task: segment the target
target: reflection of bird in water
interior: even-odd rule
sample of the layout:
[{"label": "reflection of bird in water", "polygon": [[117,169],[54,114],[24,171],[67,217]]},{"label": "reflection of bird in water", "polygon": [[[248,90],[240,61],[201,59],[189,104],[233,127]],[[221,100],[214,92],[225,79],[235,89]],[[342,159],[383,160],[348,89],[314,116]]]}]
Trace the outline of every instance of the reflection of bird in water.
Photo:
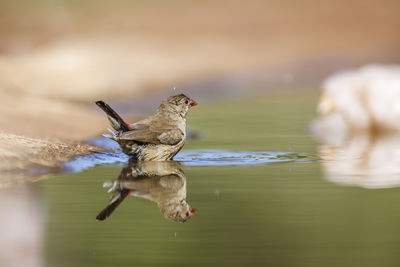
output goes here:
[{"label": "reflection of bird in water", "polygon": [[119,143],[124,153],[129,155],[138,160],[171,160],[182,148],[186,138],[186,116],[190,107],[197,105],[197,103],[181,93],[180,95],[172,96],[163,101],[159,107],[156,113],[134,124],[127,124],[121,118],[112,108],[102,101],[97,101],[96,104],[104,111],[105,111],[112,126],[116,132],[106,136]]},{"label": "reflection of bird in water", "polygon": [[190,207],[186,200],[186,178],[178,162],[170,161],[138,161],[130,160],[127,167],[123,168],[118,178],[113,183],[113,193],[106,208],[103,209],[96,218],[98,220],[103,220],[110,216],[111,214],[128,195],[144,198],[156,202],[163,216],[168,219],[179,222],[184,222],[192,217],[198,211]]}]

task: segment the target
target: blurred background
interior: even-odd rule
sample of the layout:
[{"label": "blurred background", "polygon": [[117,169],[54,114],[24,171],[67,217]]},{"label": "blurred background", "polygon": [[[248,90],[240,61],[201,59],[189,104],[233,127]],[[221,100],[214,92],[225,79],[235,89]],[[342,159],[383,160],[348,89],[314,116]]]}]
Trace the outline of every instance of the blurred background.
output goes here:
[{"label": "blurred background", "polygon": [[0,18],[0,66],[1,110],[0,127],[5,131],[37,137],[44,136],[80,140],[84,137],[91,137],[104,128],[90,107],[95,99],[121,99],[173,88],[188,89],[195,86],[206,94],[213,94],[216,88],[224,87],[226,91],[220,98],[227,98],[234,89],[243,94],[251,93],[256,89],[266,90],[268,85],[297,88],[310,83],[317,84],[327,75],[339,69],[370,63],[396,63],[399,59],[400,36],[398,32],[400,24],[398,1],[385,0],[317,1],[310,0],[294,1],[195,1],[80,1],[52,0],[18,1],[1,1]]},{"label": "blurred background", "polygon": [[[0,197],[2,210],[0,224],[0,266],[174,266],[186,264],[196,265],[265,266],[398,266],[400,243],[398,207],[400,178],[400,142],[398,122],[400,118],[400,2],[395,0],[299,0],[231,1],[87,0],[83,1],[51,0],[0,0]],[[95,216],[106,205],[108,197],[102,183],[118,178],[123,164],[113,163],[72,174],[64,174],[63,163],[74,156],[89,154],[103,149],[87,143],[105,146],[97,138],[108,126],[105,116],[92,102],[103,99],[131,121],[152,113],[164,97],[183,92],[200,103],[187,115],[191,135],[184,148],[193,159],[202,159],[204,150],[217,150],[227,160],[242,160],[229,154],[231,150],[247,157],[246,163],[215,167],[209,157],[206,165],[187,165],[188,159],[182,156],[185,197],[200,212],[183,225],[165,220],[154,203],[138,198],[128,198],[108,221],[96,223]],[[89,157],[91,167],[102,162]],[[261,165],[254,151],[263,156]]]}]

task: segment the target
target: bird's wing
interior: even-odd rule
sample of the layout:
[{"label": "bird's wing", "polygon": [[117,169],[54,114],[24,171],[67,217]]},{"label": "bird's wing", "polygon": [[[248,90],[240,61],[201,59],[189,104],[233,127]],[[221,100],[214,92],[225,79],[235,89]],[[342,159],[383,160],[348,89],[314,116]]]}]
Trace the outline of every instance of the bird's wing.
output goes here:
[{"label": "bird's wing", "polygon": [[147,124],[143,123],[133,123],[135,124],[130,124],[131,129],[134,130],[141,130],[148,129],[151,127]]},{"label": "bird's wing", "polygon": [[132,140],[145,143],[159,144],[174,145],[180,142],[184,138],[184,134],[180,130],[176,129],[171,129],[164,131],[154,131],[149,127],[143,127],[138,129],[127,132],[122,133],[118,136],[120,140]]},{"label": "bird's wing", "polygon": [[130,131],[121,133],[118,137],[118,139],[123,140],[129,140],[141,142],[145,143],[160,144],[160,140],[158,140],[157,135],[158,137],[159,133],[153,131],[152,132],[150,128],[146,128],[142,129],[134,130]]},{"label": "bird's wing", "polygon": [[167,131],[161,133],[157,136],[158,140],[163,144],[171,145],[175,145],[182,141],[184,137],[184,134],[178,129],[175,129]]}]

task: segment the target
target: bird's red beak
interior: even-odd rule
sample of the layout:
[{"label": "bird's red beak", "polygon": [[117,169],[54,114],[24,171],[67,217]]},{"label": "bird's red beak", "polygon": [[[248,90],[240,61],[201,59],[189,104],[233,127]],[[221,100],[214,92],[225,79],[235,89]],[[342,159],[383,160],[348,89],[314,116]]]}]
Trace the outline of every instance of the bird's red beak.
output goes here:
[{"label": "bird's red beak", "polygon": [[190,102],[190,107],[196,106],[197,104],[197,102],[191,99]]},{"label": "bird's red beak", "polygon": [[198,210],[194,208],[190,208],[190,217],[191,217],[198,212]]}]

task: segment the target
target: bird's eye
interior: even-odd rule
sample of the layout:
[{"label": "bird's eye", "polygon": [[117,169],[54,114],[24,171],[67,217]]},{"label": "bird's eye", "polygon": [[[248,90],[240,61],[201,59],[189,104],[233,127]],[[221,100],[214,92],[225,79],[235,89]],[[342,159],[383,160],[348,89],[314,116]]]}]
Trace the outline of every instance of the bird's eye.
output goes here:
[{"label": "bird's eye", "polygon": [[186,99],[185,104],[188,104],[190,102],[187,100]]}]

